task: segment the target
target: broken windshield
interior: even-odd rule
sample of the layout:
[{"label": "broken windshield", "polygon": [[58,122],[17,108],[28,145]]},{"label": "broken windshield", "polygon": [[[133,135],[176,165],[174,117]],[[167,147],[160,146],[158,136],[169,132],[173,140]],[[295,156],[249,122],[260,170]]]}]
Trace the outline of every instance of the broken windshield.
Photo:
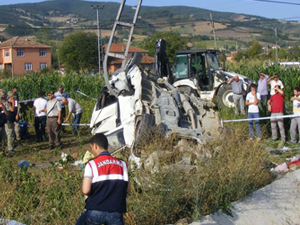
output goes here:
[{"label": "broken windshield", "polygon": [[211,68],[215,70],[218,70],[220,67],[220,65],[217,55],[209,53],[207,53],[206,56],[207,63],[209,68]]},{"label": "broken windshield", "polygon": [[177,55],[176,58],[174,73],[177,80],[178,79],[188,78],[188,59],[187,55]]}]

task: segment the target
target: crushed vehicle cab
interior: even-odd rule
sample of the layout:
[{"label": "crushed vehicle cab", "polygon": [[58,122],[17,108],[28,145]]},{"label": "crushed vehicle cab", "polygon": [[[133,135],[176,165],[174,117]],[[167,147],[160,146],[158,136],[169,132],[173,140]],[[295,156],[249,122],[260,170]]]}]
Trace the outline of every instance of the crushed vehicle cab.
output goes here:
[{"label": "crushed vehicle cab", "polygon": [[158,127],[165,135],[175,134],[185,139],[191,139],[195,140],[199,143],[203,143],[212,137],[218,135],[220,125],[218,116],[214,109],[214,103],[201,99],[193,94],[189,95],[185,93],[181,93],[165,79],[147,74],[138,66],[142,56],[136,53],[131,60],[135,64],[129,63],[123,72],[119,71],[111,77],[110,84],[115,91],[119,93],[117,97],[111,94],[107,88],[104,88],[99,97],[93,112],[91,122],[92,133],[105,133],[109,140],[109,142],[115,150],[119,149],[125,146],[130,147],[138,138],[142,130],[148,130],[154,127]]}]

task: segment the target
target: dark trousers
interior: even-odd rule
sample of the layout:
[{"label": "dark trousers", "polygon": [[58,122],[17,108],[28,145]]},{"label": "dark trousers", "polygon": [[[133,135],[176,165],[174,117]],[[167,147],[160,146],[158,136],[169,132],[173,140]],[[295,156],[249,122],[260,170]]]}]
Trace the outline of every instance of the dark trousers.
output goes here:
[{"label": "dark trousers", "polygon": [[116,212],[109,212],[93,210],[87,210],[80,216],[76,223],[76,225],[86,225],[97,224],[116,225],[124,225],[122,213]]},{"label": "dark trousers", "polygon": [[79,127],[80,121],[82,114],[83,113],[78,113],[80,114],[75,114],[75,116],[73,116],[72,120],[73,134],[76,135],[77,135]]},{"label": "dark trousers", "polygon": [[40,117],[35,117],[35,129],[37,140],[38,141],[43,141],[43,138],[45,138],[45,134],[46,120],[46,116],[42,116]]},{"label": "dark trousers", "polygon": [[[66,111],[65,107],[62,107],[61,110],[61,123],[62,125],[64,120],[66,115]],[[65,131],[64,126],[60,126],[60,129],[63,133]]]},{"label": "dark trousers", "polygon": [[48,117],[47,124],[49,139],[50,145],[54,146],[54,142],[56,146],[60,146],[60,127],[57,122],[58,118],[59,117]]}]

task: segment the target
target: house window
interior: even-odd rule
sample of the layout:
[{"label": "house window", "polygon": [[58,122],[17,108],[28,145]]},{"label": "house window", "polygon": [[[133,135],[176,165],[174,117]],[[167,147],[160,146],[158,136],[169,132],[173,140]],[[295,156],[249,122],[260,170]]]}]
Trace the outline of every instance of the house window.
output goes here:
[{"label": "house window", "polygon": [[40,55],[41,57],[45,57],[46,55],[46,49],[40,49]]},{"label": "house window", "polygon": [[9,55],[9,50],[5,50],[4,55],[5,53],[5,57],[9,57],[10,53]]},{"label": "house window", "polygon": [[45,63],[40,63],[40,70],[46,69],[47,68],[47,64]]},{"label": "house window", "polygon": [[32,69],[32,63],[25,63],[25,70],[27,71],[31,71]]},{"label": "house window", "polygon": [[17,49],[17,56],[19,57],[23,57],[24,55],[24,49]]}]

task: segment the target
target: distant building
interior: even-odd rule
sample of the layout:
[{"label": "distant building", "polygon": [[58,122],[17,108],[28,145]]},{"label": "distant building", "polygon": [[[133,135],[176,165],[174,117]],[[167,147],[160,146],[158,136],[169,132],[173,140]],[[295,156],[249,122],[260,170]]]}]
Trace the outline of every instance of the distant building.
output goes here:
[{"label": "distant building", "polygon": [[19,37],[14,37],[0,44],[0,71],[4,69],[11,70],[12,73],[16,75],[27,73],[33,71],[37,72],[43,69],[51,67],[51,46],[45,45],[37,42],[31,41],[25,38]]},{"label": "distant building", "polygon": [[[129,49],[128,56],[128,60],[132,55],[133,53],[138,52],[142,54],[143,56],[141,64],[144,69],[152,69],[154,64],[154,57],[148,56],[149,52],[146,50],[130,46]],[[111,58],[111,56],[108,60],[108,71],[110,74],[121,68],[122,62],[122,60],[117,58]],[[124,54],[125,50],[126,50],[126,46],[125,44],[117,43],[112,43],[111,47],[110,52],[120,54]],[[102,48],[104,49],[104,53],[106,53],[107,47],[107,45],[106,45]]]}]

